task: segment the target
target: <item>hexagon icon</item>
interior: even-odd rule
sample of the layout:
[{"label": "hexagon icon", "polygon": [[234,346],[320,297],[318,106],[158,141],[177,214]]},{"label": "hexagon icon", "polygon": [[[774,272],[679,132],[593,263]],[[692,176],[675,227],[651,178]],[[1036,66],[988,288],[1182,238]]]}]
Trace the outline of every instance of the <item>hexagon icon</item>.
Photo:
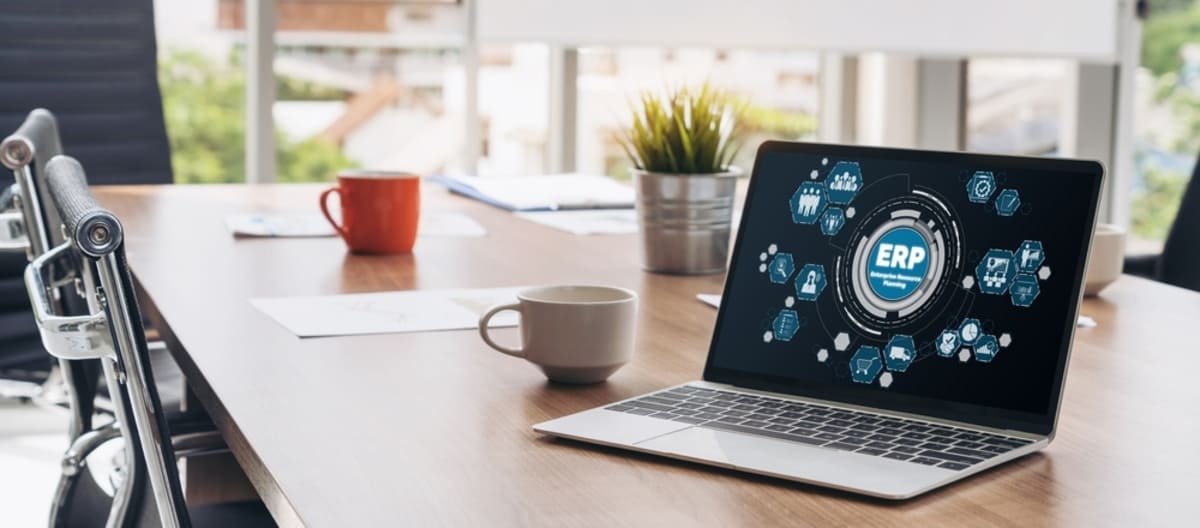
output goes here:
[{"label": "hexagon icon", "polygon": [[858,162],[853,162],[842,161],[835,164],[829,173],[825,181],[828,191],[829,202],[842,205],[849,204],[863,185],[863,178]]},{"label": "hexagon icon", "polygon": [[1046,266],[1042,266],[1038,271],[1037,276],[1042,280],[1048,280],[1051,275],[1051,271],[1050,267]]},{"label": "hexagon icon", "polygon": [[820,222],[822,233],[829,236],[835,236],[846,223],[846,216],[844,210],[839,207],[829,207],[821,217]]},{"label": "hexagon icon", "polygon": [[796,276],[795,282],[796,296],[797,300],[813,301],[818,297],[825,287],[827,283],[825,272],[823,265],[817,264],[806,264]]},{"label": "hexagon icon", "polygon": [[977,319],[971,318],[964,319],[958,330],[959,336],[963,345],[970,345],[976,342],[983,331],[981,322]]},{"label": "hexagon icon", "polygon": [[822,363],[826,362],[829,356],[829,353],[827,349],[820,349],[816,355],[817,360]]},{"label": "hexagon icon", "polygon": [[888,370],[899,372],[904,372],[916,357],[916,348],[915,343],[912,337],[907,335],[895,335],[889,341],[884,350],[885,363]]},{"label": "hexagon icon", "polygon": [[883,372],[879,377],[879,383],[882,388],[889,388],[894,380],[891,372]]},{"label": "hexagon icon", "polygon": [[827,205],[828,201],[824,185],[819,182],[803,182],[792,196],[790,202],[791,213],[793,221],[798,224],[814,224]]},{"label": "hexagon icon", "polygon": [[1043,263],[1045,259],[1045,252],[1041,241],[1026,240],[1021,243],[1015,253],[1017,268],[1020,272],[1027,273],[1035,273]]},{"label": "hexagon icon", "polygon": [[777,284],[784,284],[788,281],[795,269],[794,261],[792,255],[788,253],[777,253],[772,259],[768,267],[769,272],[768,275],[770,282]]},{"label": "hexagon icon", "polygon": [[1030,274],[1021,273],[1017,275],[1012,284],[1009,292],[1013,305],[1021,307],[1030,307],[1040,292],[1040,287],[1036,278]]},{"label": "hexagon icon", "polygon": [[996,188],[996,184],[993,174],[987,171],[977,171],[970,179],[967,184],[966,189],[969,201],[973,203],[987,203],[990,199]]},{"label": "hexagon icon", "polygon": [[855,354],[850,358],[849,363],[852,380],[857,383],[869,384],[873,382],[878,374],[883,370],[883,366],[880,356],[880,351],[877,347],[867,346],[861,346]]},{"label": "hexagon icon", "polygon": [[980,261],[976,268],[976,273],[980,291],[987,294],[1002,295],[1007,291],[1017,271],[1012,252],[1000,249],[990,249]]},{"label": "hexagon icon", "polygon": [[995,202],[996,211],[999,216],[1010,217],[1014,215],[1016,211],[1020,208],[1021,202],[1019,192],[1015,189],[1003,189],[997,196]]},{"label": "hexagon icon", "polygon": [[968,362],[971,356],[970,350],[964,348],[959,351],[958,358],[960,362],[964,363]]},{"label": "hexagon icon", "polygon": [[837,351],[843,351],[847,350],[850,343],[850,338],[848,334],[844,332],[839,332],[835,337],[834,342],[834,346]]},{"label": "hexagon icon", "polygon": [[985,334],[976,341],[973,346],[975,359],[980,362],[985,363],[990,363],[995,357],[1000,348],[995,336]]},{"label": "hexagon icon", "polygon": [[942,332],[934,343],[934,347],[940,357],[952,357],[959,346],[961,342],[958,329],[947,329]]},{"label": "hexagon icon", "polygon": [[772,329],[775,339],[786,342],[791,340],[800,328],[800,323],[798,315],[794,310],[784,309],[776,316],[772,324]]},{"label": "hexagon icon", "polygon": [[999,338],[999,343],[1002,348],[1007,348],[1012,342],[1012,335],[1006,332],[1001,334]]}]

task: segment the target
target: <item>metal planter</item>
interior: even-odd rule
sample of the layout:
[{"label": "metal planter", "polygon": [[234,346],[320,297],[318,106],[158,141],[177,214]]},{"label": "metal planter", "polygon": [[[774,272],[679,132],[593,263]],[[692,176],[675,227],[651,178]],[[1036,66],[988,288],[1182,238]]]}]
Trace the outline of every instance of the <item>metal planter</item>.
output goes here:
[{"label": "metal planter", "polygon": [[633,170],[637,200],[638,215],[641,232],[643,268],[652,272],[687,275],[723,272],[726,268],[731,234],[732,213],[738,177],[744,172],[733,166],[727,172],[708,174],[667,174]]}]

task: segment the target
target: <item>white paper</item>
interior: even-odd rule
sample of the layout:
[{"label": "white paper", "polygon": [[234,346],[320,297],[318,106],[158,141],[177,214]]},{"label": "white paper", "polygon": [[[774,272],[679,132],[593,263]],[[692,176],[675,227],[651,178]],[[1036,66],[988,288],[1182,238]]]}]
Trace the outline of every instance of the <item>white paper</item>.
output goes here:
[{"label": "white paper", "polygon": [[711,307],[715,308],[719,308],[721,300],[721,294],[706,294],[702,293],[696,295],[697,299],[703,303]]},{"label": "white paper", "polygon": [[498,176],[478,177],[460,177],[454,178],[458,185],[469,187],[477,198],[515,210],[602,208],[607,207],[634,207],[634,191],[631,187],[604,176],[571,173],[531,176],[502,177]]},{"label": "white paper", "polygon": [[539,212],[519,212],[514,214],[519,217],[543,225],[578,235],[611,234],[630,234],[637,233],[639,229],[635,210],[630,209],[596,209],[592,210],[547,211]]},{"label": "white paper", "polygon": [[[518,288],[423,290],[297,297],[257,298],[249,300],[252,305],[302,338],[469,329],[476,328],[479,319],[491,306],[515,302]],[[516,326],[519,316],[510,310],[496,315],[491,321],[489,327]]]},{"label": "white paper", "polygon": [[[236,237],[328,237],[335,236],[336,232],[324,217],[317,213],[253,213],[249,214],[233,214],[226,217],[226,227]],[[418,225],[418,235],[433,237],[481,237],[486,235],[486,229],[469,215],[456,212],[432,211],[421,215]]]}]

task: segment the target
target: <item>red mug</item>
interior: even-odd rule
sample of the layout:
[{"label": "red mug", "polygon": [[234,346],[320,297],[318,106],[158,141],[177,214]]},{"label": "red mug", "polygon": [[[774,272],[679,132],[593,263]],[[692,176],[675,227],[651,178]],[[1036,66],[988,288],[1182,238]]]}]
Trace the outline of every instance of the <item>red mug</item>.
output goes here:
[{"label": "red mug", "polygon": [[[320,205],[325,217],[345,241],[350,251],[355,253],[386,254],[408,253],[412,251],[417,234],[419,215],[420,189],[420,177],[409,173],[359,170],[349,170],[338,173],[338,186],[325,190],[320,196]],[[328,198],[331,193],[339,194],[342,217],[342,224],[338,224],[330,214],[327,205]]]}]

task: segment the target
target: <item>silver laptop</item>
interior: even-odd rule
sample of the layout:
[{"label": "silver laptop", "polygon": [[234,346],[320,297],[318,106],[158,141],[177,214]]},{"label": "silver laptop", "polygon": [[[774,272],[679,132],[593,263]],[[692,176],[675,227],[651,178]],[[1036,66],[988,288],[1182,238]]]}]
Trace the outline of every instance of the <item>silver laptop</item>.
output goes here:
[{"label": "silver laptop", "polygon": [[1096,162],[768,141],[759,149],[702,379],[535,425],[541,433],[891,499],[909,498],[1044,448],[1053,439],[1104,171]]}]

